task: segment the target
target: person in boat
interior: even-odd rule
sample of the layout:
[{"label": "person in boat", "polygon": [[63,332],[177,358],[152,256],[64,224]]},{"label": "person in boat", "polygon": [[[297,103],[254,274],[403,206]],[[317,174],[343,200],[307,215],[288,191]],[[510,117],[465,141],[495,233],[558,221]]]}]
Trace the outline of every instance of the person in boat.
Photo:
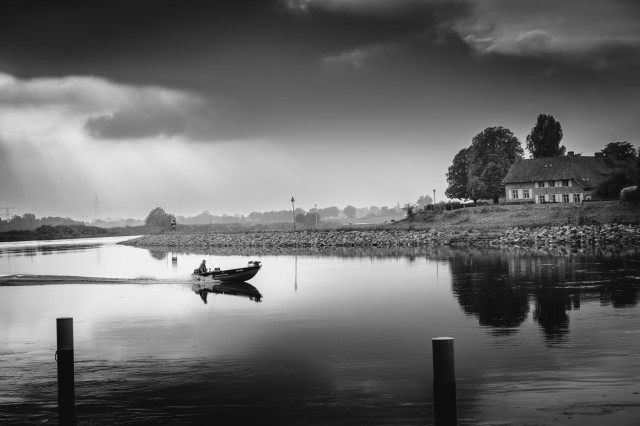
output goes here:
[{"label": "person in boat", "polygon": [[198,272],[203,273],[207,272],[206,262],[207,261],[203,259],[198,270]]}]

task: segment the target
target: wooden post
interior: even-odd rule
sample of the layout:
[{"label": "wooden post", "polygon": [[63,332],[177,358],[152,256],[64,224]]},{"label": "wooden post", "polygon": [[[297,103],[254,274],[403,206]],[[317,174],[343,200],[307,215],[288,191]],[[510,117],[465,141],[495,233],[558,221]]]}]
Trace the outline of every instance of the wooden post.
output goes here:
[{"label": "wooden post", "polygon": [[74,381],[74,356],[73,333],[73,318],[57,318],[57,349],[56,354],[58,378],[58,404],[59,424],[66,425],[75,423],[75,404]]},{"label": "wooden post", "polygon": [[434,387],[433,389],[434,411],[434,422],[435,426],[444,426],[457,425],[456,387],[455,378],[454,343],[454,339],[449,337],[432,338],[433,366]]}]

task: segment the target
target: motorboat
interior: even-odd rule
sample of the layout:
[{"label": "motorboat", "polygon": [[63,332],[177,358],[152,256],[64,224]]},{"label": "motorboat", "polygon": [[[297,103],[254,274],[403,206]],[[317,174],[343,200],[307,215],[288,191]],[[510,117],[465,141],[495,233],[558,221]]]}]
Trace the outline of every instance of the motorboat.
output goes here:
[{"label": "motorboat", "polygon": [[241,268],[221,270],[219,267],[212,270],[208,270],[207,272],[200,272],[199,269],[194,270],[193,275],[197,277],[207,278],[210,277],[216,281],[236,281],[241,282],[248,281],[256,275],[262,266],[260,261],[249,261],[247,266]]}]

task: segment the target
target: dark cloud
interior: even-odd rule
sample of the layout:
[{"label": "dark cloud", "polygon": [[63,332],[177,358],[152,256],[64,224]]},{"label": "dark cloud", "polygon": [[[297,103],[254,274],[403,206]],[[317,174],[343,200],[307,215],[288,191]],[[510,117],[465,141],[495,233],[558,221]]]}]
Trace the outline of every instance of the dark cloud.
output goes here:
[{"label": "dark cloud", "polygon": [[223,101],[215,106],[198,97],[180,93],[170,93],[168,97],[166,93],[159,93],[150,88],[142,92],[135,92],[135,98],[118,107],[110,113],[94,116],[86,120],[84,130],[94,139],[125,140],[164,137],[181,137],[188,140],[201,141],[215,141],[227,138],[232,139],[244,136],[249,138],[250,134],[235,126],[234,114],[229,113],[233,108],[228,104],[223,108]]},{"label": "dark cloud", "polygon": [[[8,0],[0,3],[0,69],[20,77],[89,75],[136,87],[156,86],[199,95],[201,106],[144,105],[145,111],[125,105],[93,116],[84,128],[96,138],[134,138],[185,135],[193,139],[211,140],[273,134],[298,128],[337,126],[366,116],[371,121],[404,117],[472,105],[480,99],[509,99],[514,89],[524,97],[525,88],[537,97],[546,89],[561,97],[572,86],[589,87],[594,91],[637,87],[629,75],[638,68],[638,47],[633,36],[637,25],[627,19],[617,27],[613,23],[628,10],[631,16],[637,16],[637,7],[625,0],[602,2],[588,9],[582,0],[564,2],[542,1],[354,0],[156,1],[62,2]],[[231,104],[220,107],[218,98],[228,99]]]},{"label": "dark cloud", "polygon": [[309,82],[305,76],[315,71],[322,58],[373,45],[388,43],[403,43],[407,38],[427,32],[439,31],[470,11],[468,4],[462,1],[423,1],[415,0],[356,2],[308,1],[305,14],[294,13],[287,2],[273,0],[195,1],[186,2],[165,1],[54,2],[26,0],[2,2],[0,9],[0,66],[19,77],[82,75],[95,75],[122,82],[203,90],[218,94],[240,96],[244,93],[264,90],[264,85],[270,85],[277,91],[297,82],[303,85]]}]

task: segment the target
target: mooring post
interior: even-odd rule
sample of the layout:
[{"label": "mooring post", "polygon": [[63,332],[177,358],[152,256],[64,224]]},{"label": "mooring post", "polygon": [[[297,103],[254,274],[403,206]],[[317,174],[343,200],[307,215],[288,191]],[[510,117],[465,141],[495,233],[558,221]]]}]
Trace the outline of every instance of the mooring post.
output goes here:
[{"label": "mooring post", "polygon": [[434,422],[435,426],[444,426],[457,425],[456,385],[455,380],[454,339],[450,337],[440,337],[432,339],[433,365],[433,375],[434,379],[433,388],[434,414]]},{"label": "mooring post", "polygon": [[58,378],[58,404],[59,424],[64,425],[75,424],[75,403],[74,380],[74,356],[73,333],[73,318],[66,318],[57,318],[56,322],[57,328],[57,348],[56,355]]}]

